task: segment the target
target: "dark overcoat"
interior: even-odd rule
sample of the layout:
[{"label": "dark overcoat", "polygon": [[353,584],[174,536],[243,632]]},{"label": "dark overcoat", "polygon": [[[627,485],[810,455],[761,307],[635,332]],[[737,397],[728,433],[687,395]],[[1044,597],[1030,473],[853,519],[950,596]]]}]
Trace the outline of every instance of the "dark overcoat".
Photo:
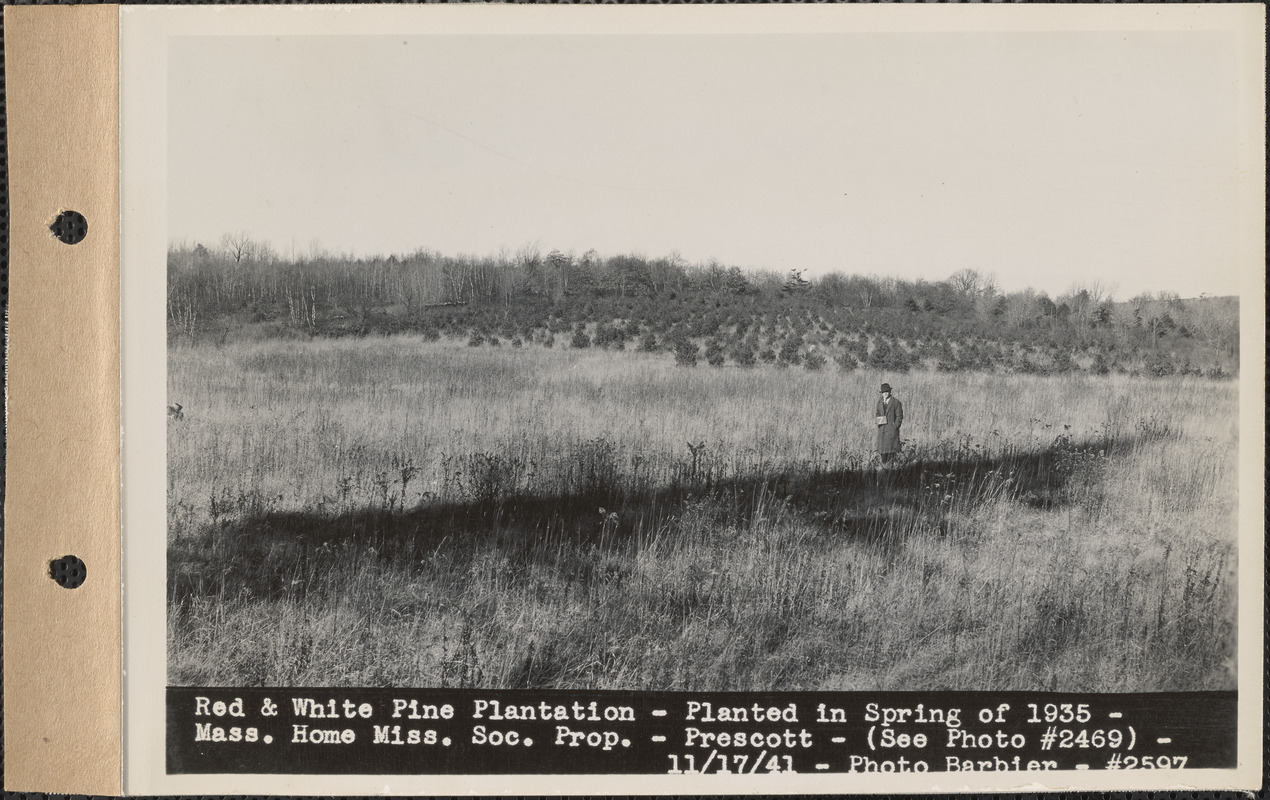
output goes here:
[{"label": "dark overcoat", "polygon": [[904,417],[902,403],[893,396],[888,403],[883,403],[882,399],[878,399],[875,417],[886,417],[886,424],[877,426],[877,451],[882,454],[899,453],[901,449],[900,431]]}]

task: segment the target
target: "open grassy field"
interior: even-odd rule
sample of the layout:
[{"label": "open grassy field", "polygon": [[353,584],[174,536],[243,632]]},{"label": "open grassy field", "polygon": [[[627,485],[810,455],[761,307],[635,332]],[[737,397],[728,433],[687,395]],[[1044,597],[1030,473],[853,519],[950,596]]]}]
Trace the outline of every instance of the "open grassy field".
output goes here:
[{"label": "open grassy field", "polygon": [[[514,350],[396,337],[169,347],[169,399],[185,405],[184,420],[168,420],[169,683],[182,684],[792,690],[1034,689],[1132,691],[1234,688],[1237,384],[1193,378],[1055,377],[751,368],[684,369],[665,356],[535,347]],[[880,381],[889,380],[905,406],[905,459],[882,471],[870,460],[873,406]]]}]

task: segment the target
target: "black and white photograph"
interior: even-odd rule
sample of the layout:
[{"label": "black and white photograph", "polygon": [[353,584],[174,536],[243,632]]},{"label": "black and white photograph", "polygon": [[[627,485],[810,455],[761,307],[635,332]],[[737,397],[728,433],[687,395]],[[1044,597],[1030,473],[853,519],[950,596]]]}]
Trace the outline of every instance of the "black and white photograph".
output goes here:
[{"label": "black and white photograph", "polygon": [[166,685],[177,687],[287,687],[658,692],[1235,692],[1241,673],[1240,585],[1240,415],[1248,403],[1246,320],[1249,287],[1263,286],[1258,213],[1249,198],[1247,53],[1222,26],[970,25],[713,29],[691,20],[574,32],[550,26],[436,34],[419,25],[284,35],[179,35],[167,39],[160,163],[164,201],[165,584]]}]

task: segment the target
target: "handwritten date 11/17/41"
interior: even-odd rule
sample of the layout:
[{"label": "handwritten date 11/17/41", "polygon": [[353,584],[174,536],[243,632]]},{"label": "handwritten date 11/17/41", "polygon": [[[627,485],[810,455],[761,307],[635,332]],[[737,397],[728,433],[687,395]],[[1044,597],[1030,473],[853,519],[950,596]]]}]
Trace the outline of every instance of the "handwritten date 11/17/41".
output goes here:
[{"label": "handwritten date 11/17/41", "polygon": [[668,774],[724,774],[795,773],[792,755],[768,755],[766,749],[756,757],[749,754],[721,754],[712,749],[703,762],[694,754],[667,754],[670,761]]}]

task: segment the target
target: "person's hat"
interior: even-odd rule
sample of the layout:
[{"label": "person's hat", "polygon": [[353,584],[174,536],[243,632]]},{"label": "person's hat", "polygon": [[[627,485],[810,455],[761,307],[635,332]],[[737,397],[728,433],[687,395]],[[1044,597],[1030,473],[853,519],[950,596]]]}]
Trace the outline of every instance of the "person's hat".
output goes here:
[{"label": "person's hat", "polygon": [[888,382],[881,385],[880,393],[890,392],[892,391],[891,387]]}]

